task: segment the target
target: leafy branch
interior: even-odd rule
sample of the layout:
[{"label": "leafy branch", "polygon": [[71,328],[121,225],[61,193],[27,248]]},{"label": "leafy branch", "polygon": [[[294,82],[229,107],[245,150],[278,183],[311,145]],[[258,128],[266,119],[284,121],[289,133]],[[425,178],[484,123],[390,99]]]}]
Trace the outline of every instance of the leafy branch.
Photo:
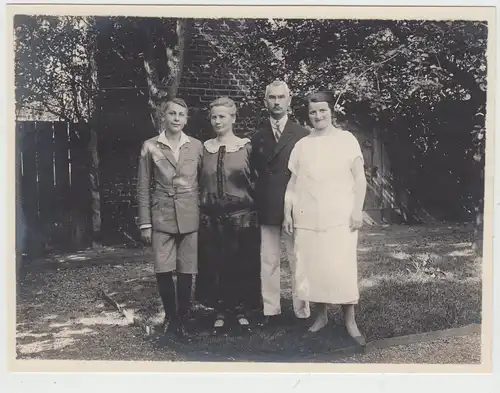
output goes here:
[{"label": "leafy branch", "polygon": [[348,79],[345,84],[343,88],[338,95],[333,108],[337,108],[340,99],[345,92],[346,92],[349,85],[354,79],[360,79],[364,75],[375,68],[379,67],[393,59],[399,55],[401,50],[405,46],[401,45],[398,49],[393,50],[388,53],[389,57],[377,63],[373,63],[362,72],[355,76]]}]

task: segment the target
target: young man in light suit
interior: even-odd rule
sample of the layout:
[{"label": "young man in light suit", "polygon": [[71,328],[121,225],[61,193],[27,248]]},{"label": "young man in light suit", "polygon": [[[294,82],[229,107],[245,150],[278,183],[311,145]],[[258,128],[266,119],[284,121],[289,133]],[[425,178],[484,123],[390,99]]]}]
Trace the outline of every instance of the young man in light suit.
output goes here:
[{"label": "young man in light suit", "polygon": [[298,299],[295,294],[295,257],[293,247],[293,238],[282,230],[282,226],[284,218],[284,197],[287,185],[291,175],[288,169],[288,162],[291,152],[297,141],[309,134],[306,129],[288,119],[287,113],[291,102],[290,92],[285,82],[275,81],[266,87],[264,102],[269,112],[270,117],[252,138],[252,156],[251,163],[257,175],[256,186],[256,200],[261,228],[261,272],[264,324],[275,323],[281,311],[280,262],[280,245],[282,237],[285,243],[288,259],[292,273],[292,291],[294,314],[301,319],[310,317],[309,303]]},{"label": "young man in light suit", "polygon": [[[154,265],[159,292],[165,311],[165,331],[174,331],[181,336],[185,335],[184,321],[190,306],[192,275],[197,273],[197,246],[199,221],[198,188],[198,176],[203,149],[201,141],[184,134],[183,129],[187,122],[188,109],[186,104],[181,98],[165,99],[159,103],[157,115],[160,134],[145,141],[142,147],[139,164],[137,192],[138,196],[138,212],[141,235],[146,244],[152,244],[154,256]],[[173,277],[173,271],[177,271],[177,304]]]}]

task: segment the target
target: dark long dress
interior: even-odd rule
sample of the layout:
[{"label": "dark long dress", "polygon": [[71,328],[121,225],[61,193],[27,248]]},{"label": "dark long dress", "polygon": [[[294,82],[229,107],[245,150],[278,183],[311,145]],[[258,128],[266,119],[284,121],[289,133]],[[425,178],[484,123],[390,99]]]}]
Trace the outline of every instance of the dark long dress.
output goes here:
[{"label": "dark long dress", "polygon": [[200,207],[201,219],[199,233],[199,257],[195,299],[201,303],[212,307],[221,312],[246,312],[260,307],[261,302],[260,277],[260,231],[254,204],[252,175],[249,163],[251,144],[249,140],[241,139],[237,146],[217,146],[213,140],[206,143],[203,155],[200,182]]}]

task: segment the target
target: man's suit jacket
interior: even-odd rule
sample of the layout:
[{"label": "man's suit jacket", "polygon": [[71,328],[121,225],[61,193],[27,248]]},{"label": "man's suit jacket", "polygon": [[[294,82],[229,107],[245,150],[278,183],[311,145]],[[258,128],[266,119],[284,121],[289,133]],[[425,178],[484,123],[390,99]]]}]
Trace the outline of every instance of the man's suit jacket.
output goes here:
[{"label": "man's suit jacket", "polygon": [[256,204],[259,215],[259,221],[261,225],[282,225],[284,217],[284,196],[291,173],[288,168],[288,162],[291,152],[297,141],[309,134],[308,130],[293,122],[288,120],[280,137],[277,143],[271,127],[270,121],[266,121],[258,132],[253,135],[252,140],[252,150],[251,165],[256,173],[255,191],[256,199]]},{"label": "man's suit jacket", "polygon": [[158,136],[146,140],[143,144],[139,161],[137,192],[138,206],[138,225],[151,224],[154,230],[169,233],[188,233],[197,231],[199,226],[199,197],[198,180],[203,150],[202,142],[189,136],[189,142],[182,145],[180,149],[179,159],[177,163],[169,147],[158,141]]}]

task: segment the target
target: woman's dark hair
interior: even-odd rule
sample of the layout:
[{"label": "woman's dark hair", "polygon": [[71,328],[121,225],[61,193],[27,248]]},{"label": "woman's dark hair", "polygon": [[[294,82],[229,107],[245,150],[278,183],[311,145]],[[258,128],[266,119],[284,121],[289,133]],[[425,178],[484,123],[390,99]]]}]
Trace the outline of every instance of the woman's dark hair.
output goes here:
[{"label": "woman's dark hair", "polygon": [[333,114],[335,102],[333,94],[330,92],[326,91],[324,92],[317,92],[310,94],[307,98],[307,104],[311,103],[326,102]]}]

